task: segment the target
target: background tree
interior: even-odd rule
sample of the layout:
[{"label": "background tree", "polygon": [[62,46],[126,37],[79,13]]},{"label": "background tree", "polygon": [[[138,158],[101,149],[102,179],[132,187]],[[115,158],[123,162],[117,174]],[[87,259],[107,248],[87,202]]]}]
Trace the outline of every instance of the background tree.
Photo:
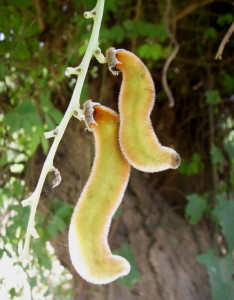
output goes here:
[{"label": "background tree", "polygon": [[[74,299],[203,299],[232,299],[234,295],[232,276],[234,272],[232,257],[234,242],[233,217],[234,211],[233,188],[234,140],[233,129],[233,103],[234,99],[233,54],[234,43],[232,35],[224,50],[222,60],[214,60],[215,55],[220,43],[233,21],[233,6],[231,1],[121,1],[106,1],[100,37],[100,46],[103,51],[111,46],[128,49],[136,53],[148,66],[155,82],[157,93],[156,106],[152,114],[153,125],[163,144],[174,148],[181,154],[182,163],[178,171],[173,170],[152,174],[146,174],[133,170],[128,188],[120,210],[113,222],[110,234],[111,247],[127,258],[132,263],[132,271],[129,276],[106,286],[94,286],[82,280],[75,272],[71,264],[67,249],[67,230],[72,210],[88,177],[93,159],[93,142],[83,123],[72,118],[55,158],[55,166],[61,171],[62,183],[52,190],[52,175],[48,176],[40,202],[36,225],[40,238],[31,242],[34,272],[28,272],[28,279],[32,289],[37,288],[41,279],[46,289],[40,292],[45,299],[65,299],[64,290],[69,300],[69,285],[64,281],[56,286],[48,283],[48,272],[52,267],[52,258],[45,245],[50,241],[60,262],[72,273],[72,291]],[[29,213],[27,209],[21,207],[20,202],[34,190],[50,144],[44,137],[43,133],[56,127],[68,105],[76,78],[64,78],[65,67],[79,65],[90,37],[91,21],[83,18],[83,12],[94,8],[96,1],[70,1],[11,0],[1,2],[0,9],[0,158],[0,210],[2,222],[1,235],[1,255],[16,256],[21,251]],[[82,94],[82,102],[90,98],[116,110],[121,77],[113,77],[104,65],[92,60]],[[14,300],[23,291],[14,287],[9,293]]]}]

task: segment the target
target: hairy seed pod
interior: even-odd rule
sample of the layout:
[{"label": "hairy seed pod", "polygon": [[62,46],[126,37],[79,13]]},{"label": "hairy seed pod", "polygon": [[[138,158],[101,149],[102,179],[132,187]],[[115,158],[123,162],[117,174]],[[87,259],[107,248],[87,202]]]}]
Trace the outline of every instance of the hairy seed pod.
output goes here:
[{"label": "hairy seed pod", "polygon": [[155,172],[165,170],[170,168],[174,169],[178,167],[180,163],[180,156],[175,150],[161,145],[153,129],[150,118],[150,115],[154,105],[155,99],[155,90],[153,81],[149,71],[139,58],[134,54],[123,49],[117,50],[113,48],[109,48],[107,51],[107,59],[110,71],[112,71],[114,75],[121,70],[123,77],[119,98],[120,127],[119,132],[119,140],[122,152],[130,164],[137,169],[146,172]]},{"label": "hairy seed pod", "polygon": [[[95,157],[90,176],[83,190],[73,213],[69,230],[69,248],[71,260],[75,268],[79,275],[89,282],[96,284],[106,284],[111,282],[118,278],[128,274],[130,270],[130,265],[127,260],[120,256],[111,254],[107,239],[112,217],[117,209],[121,202],[129,179],[130,171],[130,166],[124,157],[120,149],[118,140],[119,118],[117,114],[110,109],[103,106],[93,106],[93,120],[89,125],[94,135],[95,143]],[[90,113],[85,114],[90,118]]]}]

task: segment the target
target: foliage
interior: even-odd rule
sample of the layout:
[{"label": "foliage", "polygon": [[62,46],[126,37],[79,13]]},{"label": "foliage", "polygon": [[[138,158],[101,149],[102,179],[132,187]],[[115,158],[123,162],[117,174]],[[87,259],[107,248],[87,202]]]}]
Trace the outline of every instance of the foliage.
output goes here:
[{"label": "foliage", "polygon": [[210,249],[208,252],[204,253],[197,257],[197,260],[205,266],[207,270],[210,280],[213,300],[229,299],[233,299],[234,295],[233,280],[232,275],[234,271],[234,267],[231,255],[225,255],[221,257],[218,257],[213,249]]},{"label": "foliage", "polygon": [[[233,272],[231,258],[233,251],[233,196],[234,178],[233,174],[234,158],[233,109],[233,39],[226,45],[222,61],[214,61],[216,49],[233,20],[232,5],[225,1],[215,2],[194,11],[176,22],[176,37],[181,49],[168,71],[168,81],[177,103],[173,109],[175,119],[171,118],[171,114],[163,114],[167,105],[166,95],[160,84],[163,65],[173,49],[164,21],[165,7],[163,1],[143,1],[140,16],[135,15],[136,8],[134,1],[106,1],[99,46],[104,50],[111,46],[132,49],[149,65],[157,87],[157,108],[166,124],[171,119],[171,135],[183,158],[181,166],[179,170],[186,182],[183,190],[188,201],[184,213],[193,227],[200,222],[209,222],[216,229],[215,236],[223,236],[223,243],[216,245],[206,253],[201,254],[198,259],[206,268],[209,275],[214,300],[233,299],[232,281],[230,277]],[[75,66],[84,54],[91,30],[90,21],[83,18],[82,12],[94,7],[96,0],[80,1],[40,1],[42,17],[32,0],[12,0],[0,3],[0,212],[2,223],[0,249],[0,256],[17,257],[21,249],[28,218],[28,210],[21,207],[20,202],[30,191],[26,185],[30,161],[37,150],[47,154],[49,144],[42,133],[57,126],[68,103],[74,86],[74,78],[64,79],[64,72],[67,66]],[[39,272],[28,278],[32,287],[36,287],[38,278],[46,283],[45,270],[51,270],[51,255],[47,250],[48,241],[66,229],[73,207],[69,204],[64,205],[61,199],[50,199],[46,213],[38,215],[37,223],[40,239],[34,241],[32,252],[38,254],[33,256],[33,268]],[[92,66],[81,97],[83,101],[93,96],[92,91],[107,81],[100,65]],[[120,282],[130,287],[140,278],[130,246],[125,243],[119,251],[132,263],[132,273]],[[178,16],[191,2],[190,1],[172,1],[173,13],[171,17]],[[61,296],[61,290],[49,286],[47,292]],[[194,181],[197,186],[192,189],[186,187]],[[9,292],[14,300],[14,290]],[[101,101],[107,101],[103,93]],[[116,98],[118,91],[113,90]]]}]

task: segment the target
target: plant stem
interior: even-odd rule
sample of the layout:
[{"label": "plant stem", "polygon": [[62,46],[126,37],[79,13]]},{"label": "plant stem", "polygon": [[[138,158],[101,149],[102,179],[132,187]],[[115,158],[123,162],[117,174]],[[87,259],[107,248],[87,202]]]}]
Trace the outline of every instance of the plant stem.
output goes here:
[{"label": "plant stem", "polygon": [[103,13],[105,0],[98,0],[95,9],[96,13],[93,18],[94,22],[92,31],[89,43],[82,61],[79,67],[81,71],[78,77],[71,99],[70,103],[66,111],[62,120],[57,128],[58,130],[57,134],[54,136],[54,140],[43,166],[38,183],[34,191],[29,199],[25,200],[25,204],[30,205],[31,207],[25,240],[24,247],[20,258],[28,258],[29,254],[29,247],[31,236],[37,237],[35,229],[35,216],[41,193],[48,172],[50,172],[53,166],[53,160],[59,144],[62,138],[68,123],[72,116],[75,110],[78,110],[79,117],[82,118],[83,117],[82,112],[80,109],[80,96],[84,82],[88,69],[90,62],[95,50],[98,46],[98,42],[100,29]]}]

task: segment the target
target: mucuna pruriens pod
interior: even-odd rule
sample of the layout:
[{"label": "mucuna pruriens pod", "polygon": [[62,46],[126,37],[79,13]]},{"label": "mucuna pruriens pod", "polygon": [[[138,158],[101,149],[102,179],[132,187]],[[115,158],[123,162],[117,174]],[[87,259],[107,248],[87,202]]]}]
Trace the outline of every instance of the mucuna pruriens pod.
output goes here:
[{"label": "mucuna pruriens pod", "polygon": [[93,131],[95,142],[95,157],[90,176],[83,190],[73,213],[69,230],[69,248],[71,260],[75,268],[79,275],[89,282],[96,284],[106,284],[111,282],[118,278],[128,274],[130,270],[130,266],[127,260],[122,257],[112,254],[107,239],[112,217],[117,209],[121,202],[129,179],[130,171],[130,166],[124,157],[120,149],[118,140],[119,118],[115,112],[103,106],[93,106],[93,118],[96,124],[88,124]]},{"label": "mucuna pruriens pod", "polygon": [[121,149],[129,163],[135,168],[145,172],[153,172],[162,171],[168,169],[174,169],[178,167],[180,163],[180,156],[175,150],[161,145],[155,133],[151,123],[150,116],[155,100],[155,87],[150,73],[146,67],[136,55],[128,51],[122,49],[118,50],[111,48],[107,50],[107,58],[110,70],[116,75],[121,70],[123,77],[119,98],[119,109],[120,119],[119,140]]}]

